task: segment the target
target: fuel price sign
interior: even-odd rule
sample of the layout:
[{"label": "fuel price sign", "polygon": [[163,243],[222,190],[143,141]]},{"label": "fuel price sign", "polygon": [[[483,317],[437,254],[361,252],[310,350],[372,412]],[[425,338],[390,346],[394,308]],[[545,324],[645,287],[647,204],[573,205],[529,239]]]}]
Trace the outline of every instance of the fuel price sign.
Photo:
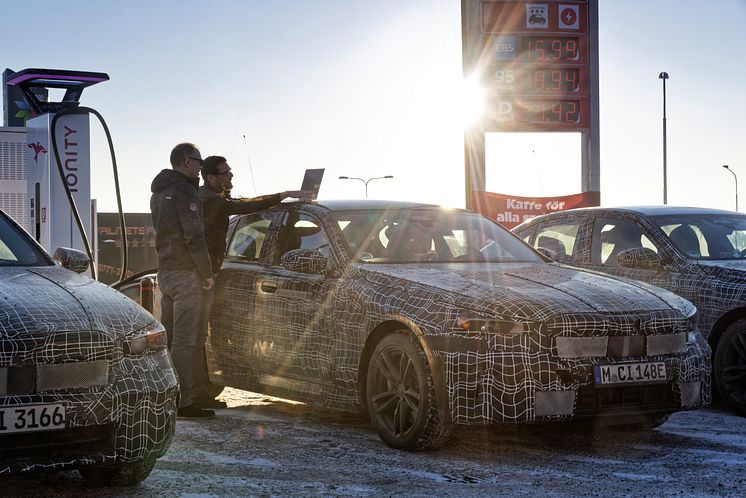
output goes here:
[{"label": "fuel price sign", "polygon": [[522,1],[482,1],[482,38],[483,42],[482,75],[490,100],[489,130],[502,131],[582,130],[589,127],[589,98],[590,94],[588,22],[588,6],[586,1],[547,1],[540,3],[529,3]]}]

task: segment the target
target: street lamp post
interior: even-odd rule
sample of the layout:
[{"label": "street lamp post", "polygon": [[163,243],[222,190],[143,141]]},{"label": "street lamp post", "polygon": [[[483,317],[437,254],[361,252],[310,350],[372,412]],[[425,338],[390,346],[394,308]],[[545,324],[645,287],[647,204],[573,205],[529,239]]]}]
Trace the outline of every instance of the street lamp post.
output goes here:
[{"label": "street lamp post", "polygon": [[667,152],[666,129],[666,80],[670,78],[667,72],[660,72],[659,77],[663,83],[663,204],[667,205]]},{"label": "street lamp post", "polygon": [[738,182],[736,173],[732,170],[730,169],[728,165],[723,165],[723,167],[731,173],[733,174],[735,182],[735,210],[738,211]]},{"label": "street lamp post", "polygon": [[348,180],[359,180],[363,182],[365,186],[365,198],[368,199],[368,183],[373,180],[380,179],[390,179],[395,178],[391,175],[384,175],[386,176],[373,177],[366,179],[361,178],[357,177],[339,176],[339,179]]}]

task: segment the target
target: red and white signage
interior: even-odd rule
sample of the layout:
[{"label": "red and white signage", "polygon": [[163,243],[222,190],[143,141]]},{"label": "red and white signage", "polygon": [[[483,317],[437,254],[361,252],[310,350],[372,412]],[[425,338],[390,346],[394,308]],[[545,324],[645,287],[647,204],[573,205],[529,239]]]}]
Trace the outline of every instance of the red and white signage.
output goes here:
[{"label": "red and white signage", "polygon": [[526,197],[488,192],[474,192],[475,205],[473,209],[505,226],[510,229],[534,217],[552,212],[582,207],[600,206],[600,192],[587,192],[563,196],[547,197]]}]

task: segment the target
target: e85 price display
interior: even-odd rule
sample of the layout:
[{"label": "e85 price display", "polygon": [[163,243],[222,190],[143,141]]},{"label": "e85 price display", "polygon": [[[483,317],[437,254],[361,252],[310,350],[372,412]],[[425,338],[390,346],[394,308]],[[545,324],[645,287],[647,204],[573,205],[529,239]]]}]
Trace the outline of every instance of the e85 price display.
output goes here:
[{"label": "e85 price display", "polygon": [[524,62],[531,63],[586,63],[587,51],[581,51],[581,38],[577,36],[573,37],[553,36],[533,36],[527,35],[520,38],[521,41],[518,59]]}]

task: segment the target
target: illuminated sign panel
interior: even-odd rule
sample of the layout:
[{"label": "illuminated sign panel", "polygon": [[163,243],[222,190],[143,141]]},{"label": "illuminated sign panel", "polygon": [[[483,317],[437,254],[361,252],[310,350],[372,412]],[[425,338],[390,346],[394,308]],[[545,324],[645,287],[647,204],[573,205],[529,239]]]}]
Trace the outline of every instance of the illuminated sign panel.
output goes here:
[{"label": "illuminated sign panel", "polygon": [[590,86],[588,24],[588,6],[586,1],[548,1],[540,3],[531,3],[520,1],[484,1],[481,5],[481,26],[483,49],[480,65],[483,82],[488,89],[490,111],[486,123],[487,131],[581,131],[590,128]]}]

